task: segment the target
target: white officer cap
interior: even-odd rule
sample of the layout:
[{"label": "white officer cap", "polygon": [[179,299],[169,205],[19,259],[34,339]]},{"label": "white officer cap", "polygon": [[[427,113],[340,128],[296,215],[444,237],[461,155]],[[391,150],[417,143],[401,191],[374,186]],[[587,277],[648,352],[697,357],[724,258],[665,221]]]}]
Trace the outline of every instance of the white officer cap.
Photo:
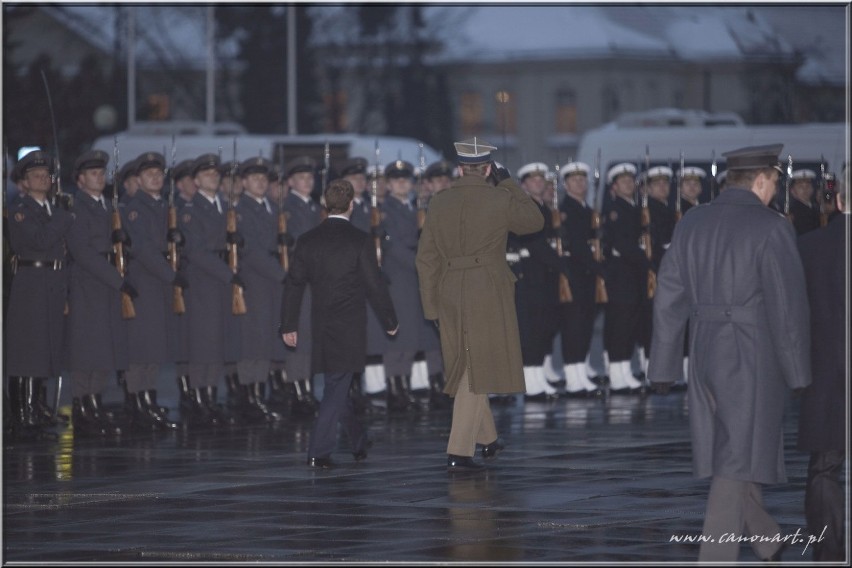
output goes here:
[{"label": "white officer cap", "polygon": [[588,165],[582,162],[577,161],[573,162],[569,162],[560,168],[560,173],[563,179],[573,174],[577,174],[588,175],[591,169]]},{"label": "white officer cap", "polygon": [[491,161],[491,153],[498,148],[476,137],[474,137],[466,140],[454,143],[457,155],[458,162],[464,164],[477,164]]},{"label": "white officer cap", "polygon": [[692,166],[688,166],[683,168],[682,170],[678,170],[679,175],[685,178],[688,177],[696,177],[702,179],[706,177],[706,173],[702,168]]},{"label": "white officer cap", "polygon": [[615,165],[608,170],[607,175],[607,184],[611,184],[617,176],[624,174],[628,174],[635,177],[637,171],[635,165],[628,162],[624,162]]},{"label": "white officer cap", "polygon": [[799,169],[801,170],[796,170],[792,172],[791,179],[806,179],[810,180],[816,178],[816,174],[813,170],[807,169]]},{"label": "white officer cap", "polygon": [[652,179],[658,177],[662,177],[673,178],[673,171],[670,167],[664,166],[657,166],[650,168],[647,172],[648,179]]},{"label": "white officer cap", "polygon": [[542,175],[546,180],[546,176],[549,170],[548,166],[544,163],[540,162],[533,162],[525,165],[520,168],[517,173],[518,180],[523,180],[526,176],[534,174]]}]

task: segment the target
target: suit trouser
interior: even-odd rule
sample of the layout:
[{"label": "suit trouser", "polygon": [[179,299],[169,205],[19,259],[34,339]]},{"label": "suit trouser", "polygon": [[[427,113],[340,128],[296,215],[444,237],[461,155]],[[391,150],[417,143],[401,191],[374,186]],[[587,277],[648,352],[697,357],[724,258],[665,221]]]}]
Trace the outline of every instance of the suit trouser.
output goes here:
[{"label": "suit trouser", "polygon": [[811,452],[809,463],[805,495],[805,516],[809,533],[816,538],[822,537],[822,541],[814,543],[814,561],[842,561],[846,559],[844,546],[845,524],[844,506],[845,500],[844,490],[839,481],[839,477],[846,458],[845,451]]},{"label": "suit trouser", "polygon": [[[761,486],[757,483],[714,476],[711,483],[703,529],[703,536],[712,538],[715,542],[701,542],[698,561],[734,562],[738,559],[740,543],[736,538],[750,536],[772,538],[780,533],[780,527],[763,507]],[[782,546],[779,542],[751,542],[755,555],[762,559],[768,559]]]},{"label": "suit trouser", "polygon": [[468,374],[466,370],[462,377],[454,399],[452,422],[447,450],[448,454],[471,457],[475,454],[476,444],[488,444],[497,440],[497,433],[487,394],[476,394],[471,391]]},{"label": "suit trouser", "polygon": [[349,395],[353,372],[344,373],[324,373],[323,395],[314,427],[311,436],[308,453],[308,458],[324,458],[330,456],[337,444],[337,428],[339,422],[347,434],[353,453],[364,450],[367,440],[366,431],[355,415],[352,401]]}]

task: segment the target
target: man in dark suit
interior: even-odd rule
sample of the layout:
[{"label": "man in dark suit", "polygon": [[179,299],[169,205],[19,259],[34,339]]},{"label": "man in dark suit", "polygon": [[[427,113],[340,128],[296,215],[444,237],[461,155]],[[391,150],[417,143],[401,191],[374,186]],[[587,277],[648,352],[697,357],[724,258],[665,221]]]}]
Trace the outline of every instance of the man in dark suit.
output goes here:
[{"label": "man in dark suit", "polygon": [[847,377],[845,372],[846,350],[849,343],[845,320],[847,299],[845,286],[848,263],[845,241],[849,220],[847,179],[844,171],[835,199],[837,210],[846,214],[836,216],[826,227],[811,231],[799,238],[798,244],[805,272],[811,324],[811,356],[812,384],[803,391],[800,409],[798,445],[799,450],[810,452],[805,498],[805,515],[809,532],[820,541],[813,544],[813,560],[818,561],[843,561],[846,557],[844,538],[845,533],[844,490],[839,480],[846,458],[846,403],[848,394]]},{"label": "man in dark suit", "polygon": [[366,305],[368,299],[388,335],[395,335],[398,329],[396,314],[385,282],[380,274],[372,240],[368,234],[353,227],[349,221],[352,212],[354,191],[351,184],[344,180],[336,180],[323,192],[329,215],[319,226],[306,232],[298,239],[282,302],[281,331],[284,343],[293,348],[298,344],[299,315],[305,287],[310,284],[312,291],[311,317],[312,343],[311,360],[313,373],[324,373],[324,393],[310,441],[307,464],[311,467],[327,468],[333,465],[330,455],[336,446],[338,422],[346,429],[355,461],[366,459],[369,442],[366,431],[355,416],[351,400],[348,395],[353,374],[362,370],[366,362]]}]

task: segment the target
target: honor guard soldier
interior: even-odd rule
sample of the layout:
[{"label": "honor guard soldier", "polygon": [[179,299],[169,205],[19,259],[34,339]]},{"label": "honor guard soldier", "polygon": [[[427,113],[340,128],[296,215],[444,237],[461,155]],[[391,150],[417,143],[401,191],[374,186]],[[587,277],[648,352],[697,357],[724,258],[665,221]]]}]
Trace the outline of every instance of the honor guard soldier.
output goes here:
[{"label": "honor guard soldier", "polygon": [[226,328],[231,310],[233,285],[242,286],[243,281],[229,268],[226,235],[226,209],[217,193],[220,183],[220,160],[216,154],[205,154],[196,158],[193,169],[193,177],[198,191],[180,212],[178,226],[184,237],[185,278],[190,287],[185,289],[186,312],[181,316],[182,348],[186,356],[186,374],[179,375],[180,407],[184,420],[194,425],[222,425],[235,422],[235,418],[218,403],[218,385],[224,374],[226,342],[231,335]]},{"label": "honor guard soldier", "polygon": [[115,416],[103,407],[102,394],[118,371],[128,367],[127,327],[122,312],[123,295],[132,301],[137,295],[136,291],[117,267],[123,262],[116,254],[132,245],[126,231],[113,228],[115,211],[112,203],[106,201],[103,195],[106,182],[105,169],[110,157],[105,152],[94,150],[81,155],[75,162],[73,172],[78,188],[72,210],[75,219],[67,238],[68,250],[73,261],[70,267],[70,289],[67,346],[69,354],[68,369],[71,373],[73,402],[72,419],[75,435],[90,435],[121,434],[121,428]]},{"label": "honor guard soldier", "polygon": [[429,165],[426,169],[424,175],[424,179],[428,180],[429,184],[429,191],[432,196],[450,187],[453,180],[453,173],[455,168],[454,164],[446,160],[440,160]]},{"label": "honor guard soldier", "polygon": [[[283,386],[294,400],[292,408],[294,415],[313,418],[318,409],[319,403],[315,397],[311,364],[311,323],[310,319],[311,307],[311,288],[307,286],[304,294],[299,323],[298,334],[301,339],[296,348],[288,348],[286,360],[286,381]],[[294,241],[300,236],[320,223],[322,219],[321,206],[311,197],[314,187],[317,168],[316,162],[310,157],[303,156],[295,158],[285,165],[285,173],[289,190],[284,202],[288,232]],[[292,263],[295,247],[291,247],[289,252]]]},{"label": "honor guard soldier", "polygon": [[547,165],[539,161],[522,166],[517,173],[521,188],[533,199],[545,220],[543,230],[521,236],[510,234],[509,239],[520,254],[519,268],[520,272],[515,288],[515,295],[523,358],[523,369],[526,388],[525,400],[551,400],[557,397],[557,391],[546,379],[543,365],[546,357],[551,351],[558,324],[558,276],[565,271],[562,261],[548,241],[553,237],[553,221],[551,211],[544,199],[546,186]]},{"label": "honor guard soldier", "polygon": [[123,208],[124,225],[133,245],[129,255],[127,278],[140,295],[135,301],[136,317],[127,320],[129,348],[129,365],[125,375],[126,405],[132,426],[142,429],[175,429],[178,423],[170,421],[157,402],[157,385],[162,367],[175,362],[177,341],[175,316],[172,304],[174,285],[186,288],[185,280],[173,270],[167,258],[168,211],[161,194],[164,182],[165,160],[161,154],[147,151],[135,160],[141,190]]},{"label": "honor guard soldier", "polygon": [[814,182],[817,173],[809,169],[801,169],[792,172],[790,190],[791,197],[789,210],[796,233],[800,235],[820,227],[820,215],[819,208],[813,201],[815,191]]},{"label": "honor guard soldier", "polygon": [[269,377],[275,350],[284,350],[278,335],[277,317],[280,312],[282,288],[286,273],[280,262],[278,244],[278,211],[266,197],[269,186],[269,173],[272,169],[271,162],[261,157],[253,157],[240,164],[239,174],[243,187],[242,197],[236,207],[238,231],[246,243],[241,250],[240,275],[245,285],[246,314],[241,316],[240,335],[240,358],[237,362],[237,373],[227,377],[229,405],[251,422],[278,421],[283,416],[266,405],[265,385]]},{"label": "honor guard soldier", "polygon": [[702,180],[706,177],[706,173],[702,168],[691,166],[685,166],[682,171],[678,169],[678,175],[682,177],[681,188],[681,213],[684,214],[692,207],[699,204],[702,191]]},{"label": "honor guard soldier", "polygon": [[643,386],[632,374],[631,360],[638,341],[643,304],[646,299],[647,273],[650,264],[645,253],[639,246],[641,233],[641,213],[634,200],[636,168],[632,163],[615,164],[607,173],[607,183],[610,187],[612,198],[604,208],[602,216],[603,230],[603,244],[607,259],[606,266],[608,301],[605,310],[604,335],[604,347],[608,360],[608,370],[610,393],[617,394],[645,393]]},{"label": "honor guard soldier", "polygon": [[9,241],[12,253],[12,276],[8,310],[4,319],[4,336],[5,372],[8,378],[9,417],[12,437],[20,438],[38,436],[55,423],[55,409],[46,404],[47,379],[59,378],[63,367],[64,315],[68,289],[67,259],[65,241],[73,220],[72,216],[60,206],[54,208],[47,197],[51,187],[52,156],[42,151],[33,151],[21,158],[13,169],[12,178],[23,192],[10,206],[8,223]]},{"label": "honor guard soldier", "polygon": [[370,232],[370,215],[371,209],[370,196],[368,190],[367,171],[368,163],[365,158],[357,157],[347,160],[343,165],[340,172],[340,177],[348,181],[352,184],[354,191],[353,212],[350,220],[353,226],[365,232]]},{"label": "honor guard soldier", "polygon": [[173,178],[177,193],[174,199],[176,208],[180,210],[186,203],[190,202],[197,191],[197,187],[194,182],[193,171],[195,160],[191,159],[187,159],[177,163],[169,173]]},{"label": "honor guard soldier", "polygon": [[135,160],[130,160],[122,165],[118,173],[118,181],[120,188],[119,200],[120,204],[126,203],[135,196],[140,187],[140,181],[137,172],[137,165]]},{"label": "honor guard soldier", "polygon": [[589,165],[582,162],[571,162],[559,168],[564,180],[566,193],[560,208],[563,219],[560,227],[564,254],[573,301],[560,304],[560,334],[566,384],[565,389],[567,396],[599,396],[603,394],[600,388],[588,379],[585,362],[590,349],[597,309],[595,295],[596,277],[602,274],[602,264],[596,261],[590,244],[594,237],[592,225],[592,208],[587,204]]},{"label": "honor guard soldier", "polygon": [[426,359],[430,390],[442,391],[443,365],[439,350],[440,345],[437,331],[433,325],[425,320],[418,290],[418,279],[415,264],[419,234],[416,211],[411,201],[414,167],[404,160],[396,160],[385,167],[384,174],[388,182],[389,193],[381,206],[382,227],[384,231],[383,255],[382,268],[389,281],[389,289],[400,324],[400,331],[387,341],[382,355],[386,378],[386,392],[388,412],[402,412],[419,406],[412,393],[411,379],[416,353],[422,350]]}]

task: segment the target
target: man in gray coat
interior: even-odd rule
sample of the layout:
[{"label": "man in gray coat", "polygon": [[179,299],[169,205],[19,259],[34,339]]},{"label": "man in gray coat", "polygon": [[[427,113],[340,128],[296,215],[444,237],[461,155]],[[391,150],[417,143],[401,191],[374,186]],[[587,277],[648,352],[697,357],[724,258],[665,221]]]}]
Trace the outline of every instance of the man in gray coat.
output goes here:
[{"label": "man in gray coat", "polygon": [[781,144],[746,148],[726,153],[729,184],[710,204],[693,207],[677,225],[670,247],[660,265],[655,302],[649,376],[658,393],[681,377],[684,334],[688,321],[691,358],[688,397],[693,450],[693,473],[698,478],[712,477],[705,518],[699,561],[737,561],[740,543],[734,536],[767,537],[752,542],[753,551],[762,559],[777,559],[783,543],[770,539],[782,531],[763,507],[761,484],[786,482],[783,451],[783,412],[788,388],[799,390],[811,383],[809,317],[804,274],[792,226],[783,216],[768,207],[777,190]]},{"label": "man in gray coat", "polygon": [[461,176],[447,189],[432,198],[419,243],[416,260],[421,298],[425,317],[439,324],[446,383],[444,391],[454,397],[452,424],[447,450],[449,472],[481,470],[483,466],[473,461],[476,445],[481,443],[483,458],[494,458],[501,449],[488,399],[490,393],[519,393],[525,390],[514,290],[516,279],[506,263],[505,251],[508,233],[526,234],[542,230],[544,219],[535,202],[514,183],[505,168],[496,168],[497,188],[488,181],[492,171],[491,152],[496,148],[476,138],[456,143]]}]

